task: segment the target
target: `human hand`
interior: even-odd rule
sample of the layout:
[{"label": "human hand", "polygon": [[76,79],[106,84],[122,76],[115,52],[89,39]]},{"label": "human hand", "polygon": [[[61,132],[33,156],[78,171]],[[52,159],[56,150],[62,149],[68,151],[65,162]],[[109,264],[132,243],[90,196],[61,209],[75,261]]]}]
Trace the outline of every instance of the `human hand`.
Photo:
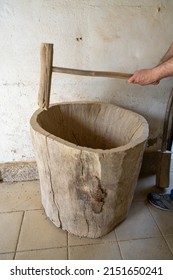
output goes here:
[{"label": "human hand", "polygon": [[134,72],[134,73],[128,80],[129,84],[130,83],[138,84],[142,86],[151,84],[155,85],[159,84],[160,81],[157,76],[155,72],[155,68],[151,69],[142,69]]}]

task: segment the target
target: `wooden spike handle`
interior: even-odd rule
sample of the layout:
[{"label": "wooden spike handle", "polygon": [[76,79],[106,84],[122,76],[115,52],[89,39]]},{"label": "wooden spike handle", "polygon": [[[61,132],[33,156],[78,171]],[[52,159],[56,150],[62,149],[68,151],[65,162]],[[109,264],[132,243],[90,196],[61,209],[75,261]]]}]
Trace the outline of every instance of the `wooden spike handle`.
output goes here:
[{"label": "wooden spike handle", "polygon": [[42,43],[41,46],[40,54],[41,66],[40,81],[38,99],[38,104],[40,108],[48,109],[49,107],[51,85],[51,83],[52,72],[62,73],[75,75],[79,75],[97,77],[106,77],[113,78],[126,79],[131,78],[132,74],[116,72],[95,71],[85,70],[66,68],[58,67],[54,67],[52,66],[53,58],[53,44]]},{"label": "wooden spike handle", "polygon": [[49,105],[50,96],[51,84],[52,71],[53,53],[53,44],[42,43],[41,45],[40,56],[41,64],[40,83],[39,88],[38,103],[39,107],[46,109],[48,109]]}]

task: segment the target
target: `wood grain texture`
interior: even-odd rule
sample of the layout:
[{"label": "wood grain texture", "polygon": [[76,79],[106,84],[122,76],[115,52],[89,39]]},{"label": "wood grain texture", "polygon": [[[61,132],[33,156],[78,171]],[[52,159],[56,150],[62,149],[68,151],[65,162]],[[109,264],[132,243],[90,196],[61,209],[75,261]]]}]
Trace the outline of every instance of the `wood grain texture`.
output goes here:
[{"label": "wood grain texture", "polygon": [[38,100],[38,104],[40,108],[48,109],[49,105],[50,96],[51,84],[52,70],[53,52],[53,44],[43,44],[45,43],[41,44],[40,57],[41,63],[40,80],[39,91]]},{"label": "wood grain texture", "polygon": [[163,152],[162,151],[158,151],[158,162],[156,172],[156,186],[161,188],[165,188],[169,187],[170,179],[170,174],[171,156],[171,151],[167,151]]},{"label": "wood grain texture", "polygon": [[53,66],[52,69],[53,72],[69,74],[74,75],[90,76],[95,77],[103,77],[114,78],[125,79],[129,79],[132,75],[132,74],[117,72],[103,71],[85,70],[78,69],[66,68],[59,67]]},{"label": "wood grain texture", "polygon": [[41,109],[35,112],[31,120],[31,132],[39,173],[42,198],[42,202],[47,215],[56,226],[76,235],[85,237],[94,238],[100,237],[110,232],[117,225],[127,217],[131,204],[139,173],[146,142],[148,135],[148,125],[144,118],[135,113],[121,108],[114,105],[95,102],[76,102],[72,103],[58,104],[52,106],[46,111]]},{"label": "wood grain texture", "polygon": [[128,79],[132,74],[117,72],[96,71],[67,68],[52,66],[53,60],[53,44],[43,43],[41,44],[40,53],[40,63],[41,61],[40,80],[38,98],[38,103],[39,107],[47,110],[49,107],[51,84],[52,72],[68,74],[75,75],[79,75],[97,77],[104,77],[113,78]]}]

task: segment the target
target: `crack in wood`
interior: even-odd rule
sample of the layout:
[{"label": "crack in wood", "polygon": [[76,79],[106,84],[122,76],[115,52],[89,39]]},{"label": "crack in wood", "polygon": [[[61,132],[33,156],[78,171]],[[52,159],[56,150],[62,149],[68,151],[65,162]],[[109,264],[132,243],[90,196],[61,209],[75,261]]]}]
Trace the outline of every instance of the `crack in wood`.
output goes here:
[{"label": "crack in wood", "polygon": [[[51,189],[53,202],[55,205],[57,209],[58,217],[60,225],[60,228],[62,228],[62,224],[60,216],[60,208],[56,200],[55,199],[55,193],[54,193],[52,180],[51,169],[49,165],[49,161],[47,157],[47,164],[49,172],[50,185]],[[50,160],[50,155],[48,147],[47,138],[46,136],[45,140],[46,138],[46,144],[47,154]]]},{"label": "crack in wood", "polygon": [[85,207],[89,207],[94,213],[98,214],[102,212],[102,210],[105,200],[106,194],[107,196],[106,192],[102,186],[101,183],[100,179],[96,175],[92,174],[92,170],[89,169],[89,167],[91,159],[86,155],[84,156],[86,157],[82,157],[82,151],[81,151],[79,159],[80,159],[80,163],[81,167],[80,172],[77,164],[76,179],[77,183],[76,187],[78,198],[82,200],[84,202],[85,206]]}]

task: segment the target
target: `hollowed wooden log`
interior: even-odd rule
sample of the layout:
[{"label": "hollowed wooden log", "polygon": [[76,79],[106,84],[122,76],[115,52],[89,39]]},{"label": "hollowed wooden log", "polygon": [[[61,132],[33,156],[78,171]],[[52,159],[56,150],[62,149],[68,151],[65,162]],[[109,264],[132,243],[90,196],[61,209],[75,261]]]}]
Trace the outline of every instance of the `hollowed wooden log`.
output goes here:
[{"label": "hollowed wooden log", "polygon": [[40,180],[42,202],[47,215],[55,225],[76,235],[94,238],[100,237],[110,232],[118,224],[126,218],[131,204],[139,173],[146,141],[148,136],[148,125],[146,121],[142,116],[114,105],[95,102],[76,102],[72,103],[64,103],[52,105],[47,111],[40,109],[35,112],[31,119],[31,133],[39,172]]}]

